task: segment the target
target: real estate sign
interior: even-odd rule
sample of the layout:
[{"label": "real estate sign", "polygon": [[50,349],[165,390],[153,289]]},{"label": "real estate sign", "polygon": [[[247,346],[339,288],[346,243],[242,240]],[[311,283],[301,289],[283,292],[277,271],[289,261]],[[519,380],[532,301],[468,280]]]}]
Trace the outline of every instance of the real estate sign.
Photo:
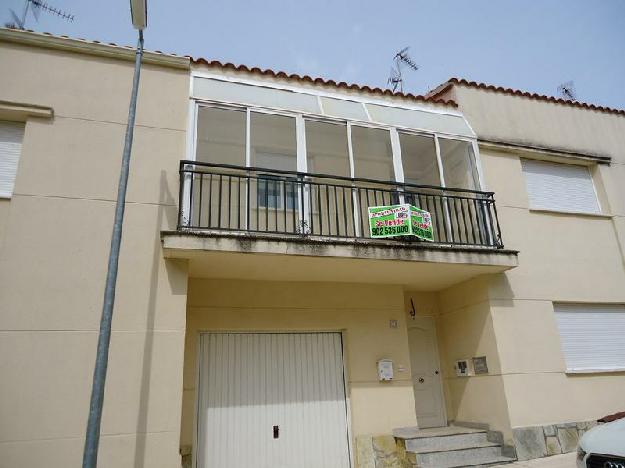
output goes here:
[{"label": "real estate sign", "polygon": [[430,213],[408,204],[368,207],[370,230],[370,234],[372,238],[383,238],[401,236],[415,236],[421,239],[429,241],[433,241],[433,237],[432,222]]}]

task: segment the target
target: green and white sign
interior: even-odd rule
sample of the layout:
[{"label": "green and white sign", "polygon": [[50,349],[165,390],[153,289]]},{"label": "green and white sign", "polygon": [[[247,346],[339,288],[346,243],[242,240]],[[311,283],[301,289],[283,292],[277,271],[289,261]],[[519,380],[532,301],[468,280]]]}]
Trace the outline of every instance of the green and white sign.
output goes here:
[{"label": "green and white sign", "polygon": [[433,237],[432,222],[430,213],[409,204],[401,204],[397,205],[368,207],[370,230],[371,238],[383,238],[401,236],[415,236],[423,240],[429,241],[433,241]]}]

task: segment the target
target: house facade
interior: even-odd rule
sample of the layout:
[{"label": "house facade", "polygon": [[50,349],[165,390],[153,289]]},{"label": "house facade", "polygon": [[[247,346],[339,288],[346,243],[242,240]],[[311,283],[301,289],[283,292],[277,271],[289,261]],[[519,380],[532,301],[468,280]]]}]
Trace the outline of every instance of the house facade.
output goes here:
[{"label": "house facade", "polygon": [[[426,96],[394,94],[390,91],[147,51],[142,70],[98,461],[101,466],[286,467],[462,466],[534,458],[573,450],[578,436],[600,416],[622,410],[625,385],[625,348],[619,338],[625,330],[625,152],[625,112],[452,79]],[[0,30],[0,190],[0,356],[0,467],[80,466],[134,55],[130,48],[21,31]]]}]

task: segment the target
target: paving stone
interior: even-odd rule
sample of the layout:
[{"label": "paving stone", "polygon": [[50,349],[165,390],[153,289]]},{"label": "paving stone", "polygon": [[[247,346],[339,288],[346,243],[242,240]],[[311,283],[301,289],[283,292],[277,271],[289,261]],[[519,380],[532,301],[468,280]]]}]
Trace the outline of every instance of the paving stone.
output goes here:
[{"label": "paving stone", "polygon": [[545,437],[549,437],[556,436],[556,426],[554,425],[545,425],[547,426],[543,426],[543,429]]},{"label": "paving stone", "polygon": [[375,457],[372,442],[372,437],[364,435],[362,436],[356,436],[356,456],[359,468],[375,468]]},{"label": "paving stone", "polygon": [[576,449],[579,438],[578,433],[576,428],[568,427],[563,428],[558,428],[557,437],[561,447],[562,453],[566,453],[577,450]]},{"label": "paving stone", "polygon": [[544,435],[542,427],[525,427],[513,429],[513,437],[517,453],[518,460],[522,461],[537,458],[544,457],[546,454],[546,447]]},{"label": "paving stone", "polygon": [[559,442],[557,437],[553,436],[550,436],[546,438],[546,445],[547,455],[557,455],[562,453],[562,450]]},{"label": "paving stone", "polygon": [[373,436],[372,439],[373,450],[380,455],[387,456],[393,454],[397,452],[397,448],[396,444],[395,439],[392,435],[381,435],[377,436]]}]

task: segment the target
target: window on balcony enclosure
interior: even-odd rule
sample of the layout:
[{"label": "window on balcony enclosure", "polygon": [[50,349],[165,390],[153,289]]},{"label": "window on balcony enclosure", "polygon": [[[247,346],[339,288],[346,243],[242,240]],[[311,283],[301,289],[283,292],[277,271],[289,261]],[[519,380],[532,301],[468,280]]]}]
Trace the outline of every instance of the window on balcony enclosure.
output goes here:
[{"label": "window on balcony enclosure", "polygon": [[250,112],[250,166],[267,169],[267,173],[259,172],[256,178],[250,180],[250,214],[249,223],[255,229],[265,231],[275,231],[287,228],[295,229],[295,226],[286,226],[287,222],[293,224],[292,220],[276,216],[278,211],[296,211],[298,207],[298,186],[294,177],[287,174],[282,175],[270,171],[274,170],[289,171],[297,171],[297,152],[296,121],[294,117],[256,112]]},{"label": "window on balcony enclosure", "polygon": [[246,110],[223,109],[214,107],[199,107],[197,119],[196,161],[244,166],[246,157]]},{"label": "window on balcony enclosure", "polygon": [[350,173],[347,131],[347,127],[345,123],[333,123],[310,120],[306,120],[305,124],[306,132],[307,166],[308,172],[321,174],[334,175],[349,177]]},{"label": "window on balcony enclosure", "polygon": [[479,181],[472,143],[467,141],[444,138],[439,138],[440,155],[443,169],[443,173],[446,187],[451,187],[472,190],[479,190]]},{"label": "window on balcony enclosure", "polygon": [[[340,122],[334,123],[306,120],[305,124],[306,132],[307,166],[308,172],[333,176],[350,177],[350,170],[347,125]],[[319,178],[313,178],[305,193],[309,202],[310,216],[317,221],[313,227],[317,226],[319,234],[334,235],[353,235],[353,223],[349,224],[341,221],[348,217],[353,218],[352,199],[352,190],[350,181],[341,181],[333,179]]]},{"label": "window on balcony enclosure", "polygon": [[430,136],[419,135],[399,132],[399,136],[403,166],[404,176],[404,181],[411,184],[424,185],[440,186],[441,184],[434,138]]},{"label": "window on balcony enclosure", "polygon": [[356,178],[366,178],[384,181],[395,180],[393,162],[393,155],[390,138],[390,132],[386,129],[363,127],[353,125],[351,130],[354,165],[354,173]]}]

